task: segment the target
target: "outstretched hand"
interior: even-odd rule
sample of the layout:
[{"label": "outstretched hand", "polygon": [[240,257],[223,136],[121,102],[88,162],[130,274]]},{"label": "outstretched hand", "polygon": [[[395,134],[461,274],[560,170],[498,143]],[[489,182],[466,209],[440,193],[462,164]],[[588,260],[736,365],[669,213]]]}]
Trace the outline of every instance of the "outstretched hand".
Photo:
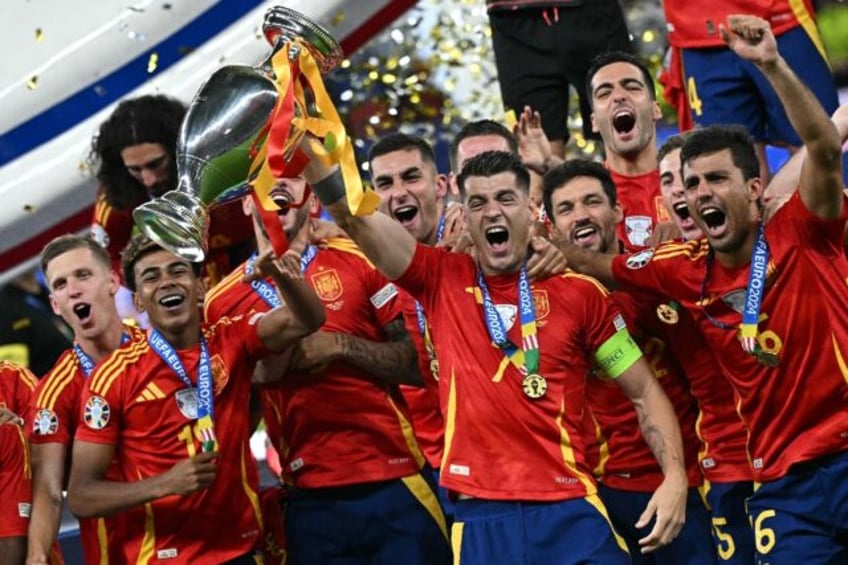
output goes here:
[{"label": "outstretched hand", "polygon": [[761,18],[749,15],[730,15],[727,20],[727,26],[720,24],[719,29],[723,41],[741,58],[758,65],[766,65],[774,63],[778,57],[778,52],[776,40],[768,22]]},{"label": "outstretched hand", "polygon": [[645,528],[655,518],[654,526],[648,535],[639,540],[642,553],[650,553],[672,542],[679,533],[685,522],[685,517],[687,494],[687,487],[685,477],[681,480],[675,477],[666,477],[650,499],[646,508],[635,525],[636,528]]},{"label": "outstretched hand", "polygon": [[526,105],[513,129],[513,133],[518,143],[519,154],[524,165],[528,168],[540,174],[544,174],[547,163],[552,154],[551,144],[542,128],[540,112],[533,110]]}]

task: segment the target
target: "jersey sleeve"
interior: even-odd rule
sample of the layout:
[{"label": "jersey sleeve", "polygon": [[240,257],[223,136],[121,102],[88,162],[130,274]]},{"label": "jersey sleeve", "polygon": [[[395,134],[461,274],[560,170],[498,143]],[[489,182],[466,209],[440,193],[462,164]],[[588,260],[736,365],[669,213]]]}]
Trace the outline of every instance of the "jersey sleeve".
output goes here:
[{"label": "jersey sleeve", "polygon": [[798,242],[813,248],[827,256],[836,257],[844,253],[844,239],[846,220],[848,216],[848,198],[843,197],[843,207],[842,214],[837,219],[823,219],[810,212],[804,204],[800,196],[800,192],[796,191],[790,198],[788,202],[777,211],[767,226],[771,226],[772,229],[779,228],[782,237],[792,234]]},{"label": "jersey sleeve", "polygon": [[618,255],[613,259],[612,266],[613,277],[616,283],[625,290],[639,293],[650,297],[665,296],[669,291],[667,282],[669,275],[673,277],[674,261],[664,261],[673,255],[672,248],[681,244],[667,244],[654,249],[650,248],[635,253]]},{"label": "jersey sleeve", "polygon": [[369,301],[379,325],[384,327],[391,322],[403,316],[403,303],[399,294],[399,288],[394,282],[390,281],[379,272],[375,268],[368,266],[368,289]]},{"label": "jersey sleeve", "polygon": [[22,429],[18,426],[9,424],[0,426],[0,494],[0,538],[26,536],[31,509],[31,500],[32,492],[30,465],[25,436]]},{"label": "jersey sleeve", "polygon": [[220,318],[212,327],[212,331],[221,332],[222,342],[236,346],[241,347],[249,360],[254,362],[273,353],[264,344],[258,334],[258,322],[267,312],[259,311],[254,310],[244,315]]},{"label": "jersey sleeve", "polygon": [[408,292],[424,306],[425,310],[431,309],[437,291],[442,277],[442,270],[446,262],[448,252],[442,249],[433,247],[418,243],[412,260],[406,271],[395,281],[399,286]]},{"label": "jersey sleeve", "polygon": [[83,388],[78,409],[80,423],[76,431],[75,439],[95,443],[114,445],[118,443],[121,428],[123,404],[121,376],[119,371],[109,364],[104,362],[99,365],[87,380]]},{"label": "jersey sleeve", "polygon": [[67,446],[71,443],[73,432],[73,424],[76,420],[79,409],[79,400],[76,392],[73,373],[52,371],[39,383],[33,395],[29,413],[29,439],[33,444],[60,443]]},{"label": "jersey sleeve", "polygon": [[90,233],[91,237],[107,250],[112,261],[112,267],[122,278],[121,262],[120,255],[132,236],[134,223],[130,212],[113,208],[106,200],[105,193],[101,189],[96,199]]}]

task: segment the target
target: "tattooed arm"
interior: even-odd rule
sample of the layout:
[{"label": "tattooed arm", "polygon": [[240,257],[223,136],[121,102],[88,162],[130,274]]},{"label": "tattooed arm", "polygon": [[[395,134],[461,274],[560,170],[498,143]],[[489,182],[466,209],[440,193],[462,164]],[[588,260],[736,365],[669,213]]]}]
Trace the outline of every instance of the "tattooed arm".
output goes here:
[{"label": "tattooed arm", "polygon": [[684,462],[680,430],[673,408],[657,379],[653,376],[644,358],[640,358],[617,378],[618,384],[634,404],[643,436],[663,471],[665,478],[652,497],[636,525],[637,529],[647,526],[655,516],[655,525],[647,536],[639,540],[643,553],[651,552],[671,542],[679,532],[685,521],[685,511],[688,483]]},{"label": "tattooed arm", "polygon": [[296,348],[292,362],[292,368],[314,372],[322,371],[331,361],[342,361],[365,371],[385,383],[423,386],[423,380],[418,370],[417,357],[414,345],[406,331],[403,319],[400,316],[382,328],[387,341],[374,341],[348,334],[319,331],[301,340]]}]

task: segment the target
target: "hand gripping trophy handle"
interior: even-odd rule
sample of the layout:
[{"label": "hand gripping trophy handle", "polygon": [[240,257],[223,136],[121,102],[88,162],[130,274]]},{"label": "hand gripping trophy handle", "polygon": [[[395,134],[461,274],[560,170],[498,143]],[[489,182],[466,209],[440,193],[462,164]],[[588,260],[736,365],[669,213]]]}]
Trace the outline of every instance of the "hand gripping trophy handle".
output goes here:
[{"label": "hand gripping trophy handle", "polygon": [[[275,6],[266,13],[263,31],[274,49],[259,67],[229,65],[216,70],[201,87],[195,96],[183,121],[177,143],[177,168],[179,183],[178,188],[136,208],[133,213],[134,220],[144,234],[165,248],[190,261],[202,261],[208,252],[209,208],[245,195],[254,186],[264,185],[265,193],[256,192],[265,207],[274,207],[267,195],[275,173],[279,176],[296,151],[305,132],[321,118],[315,100],[327,98],[319,75],[335,67],[342,59],[341,47],[324,28],[296,11]],[[317,80],[322,91],[317,97],[310,87]],[[310,80],[301,80],[300,74],[310,73]],[[290,109],[288,114],[280,113],[287,102]]]}]

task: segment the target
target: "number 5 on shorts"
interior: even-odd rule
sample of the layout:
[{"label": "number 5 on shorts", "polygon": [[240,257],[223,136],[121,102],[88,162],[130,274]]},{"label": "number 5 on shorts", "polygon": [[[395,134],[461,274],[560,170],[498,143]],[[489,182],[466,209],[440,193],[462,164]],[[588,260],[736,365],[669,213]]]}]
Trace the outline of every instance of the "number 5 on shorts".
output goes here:
[{"label": "number 5 on shorts", "polygon": [[726,518],[720,517],[712,517],[712,524],[718,543],[718,555],[722,561],[727,561],[732,558],[736,551],[736,547],[732,537],[727,531],[722,531],[721,527],[726,526],[727,522]]}]

